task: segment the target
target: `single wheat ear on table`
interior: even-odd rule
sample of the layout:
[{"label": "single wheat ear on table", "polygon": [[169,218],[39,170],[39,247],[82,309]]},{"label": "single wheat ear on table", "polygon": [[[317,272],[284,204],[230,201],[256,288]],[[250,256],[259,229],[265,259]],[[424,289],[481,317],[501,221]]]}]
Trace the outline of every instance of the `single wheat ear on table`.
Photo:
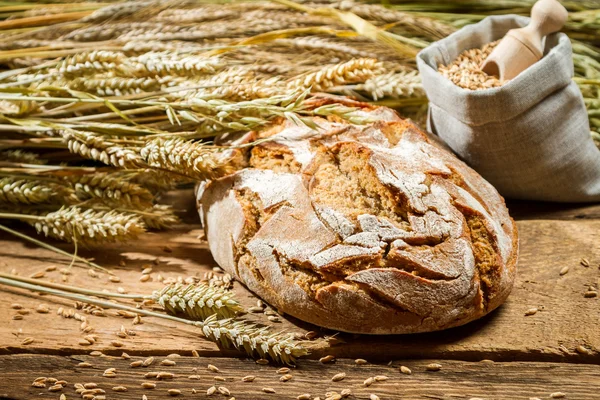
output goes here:
[{"label": "single wheat ear on table", "polygon": [[220,318],[230,318],[235,316],[239,312],[243,311],[242,307],[234,297],[232,293],[221,288],[208,286],[200,284],[170,284],[152,294],[152,300],[159,304],[168,312],[174,314],[182,314],[194,320],[204,320],[215,313]]}]

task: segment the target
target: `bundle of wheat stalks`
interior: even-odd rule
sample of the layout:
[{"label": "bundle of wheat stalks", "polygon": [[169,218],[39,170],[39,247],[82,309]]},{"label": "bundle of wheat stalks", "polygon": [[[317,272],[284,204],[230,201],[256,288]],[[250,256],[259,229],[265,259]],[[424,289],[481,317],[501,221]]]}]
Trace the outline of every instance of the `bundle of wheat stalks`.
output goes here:
[{"label": "bundle of wheat stalks", "polygon": [[[23,220],[45,236],[85,245],[134,238],[147,229],[161,229],[178,222],[172,209],[155,201],[159,193],[177,186],[217,177],[242,166],[230,149],[214,143],[214,136],[262,128],[275,119],[286,118],[298,124],[310,124],[309,115],[335,115],[356,124],[368,122],[351,108],[336,105],[316,108],[311,105],[311,93],[318,92],[347,95],[400,109],[402,113],[420,122],[425,114],[426,102],[413,57],[422,47],[490,14],[515,12],[527,14],[533,1],[432,1],[425,3],[406,1],[388,6],[350,1],[323,2],[195,0],[157,0],[66,3],[60,0],[43,4],[31,0],[0,7],[0,62],[4,68],[0,77],[0,220]],[[600,50],[594,46],[600,41],[600,5],[593,1],[565,3],[571,12],[566,30],[574,40],[576,79],[585,97],[594,136],[600,139]],[[0,224],[5,231],[16,232]]]}]

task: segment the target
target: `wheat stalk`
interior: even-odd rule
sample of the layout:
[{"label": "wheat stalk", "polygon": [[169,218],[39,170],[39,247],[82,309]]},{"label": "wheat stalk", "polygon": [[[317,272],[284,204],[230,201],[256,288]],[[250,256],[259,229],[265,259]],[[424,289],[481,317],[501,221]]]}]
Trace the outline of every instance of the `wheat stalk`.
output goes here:
[{"label": "wheat stalk", "polygon": [[157,313],[140,308],[131,307],[123,304],[106,301],[45,286],[20,281],[9,275],[0,273],[0,283],[33,291],[48,293],[61,297],[96,305],[105,308],[118,309],[143,315],[160,318],[195,326],[201,329],[204,337],[225,348],[233,348],[245,352],[252,357],[265,359],[269,358],[278,363],[294,364],[296,359],[308,354],[307,349],[295,340],[293,334],[277,333],[269,333],[268,327],[260,327],[243,320],[225,319],[217,319],[217,315],[213,314],[203,321],[193,321],[180,318],[175,316]]}]

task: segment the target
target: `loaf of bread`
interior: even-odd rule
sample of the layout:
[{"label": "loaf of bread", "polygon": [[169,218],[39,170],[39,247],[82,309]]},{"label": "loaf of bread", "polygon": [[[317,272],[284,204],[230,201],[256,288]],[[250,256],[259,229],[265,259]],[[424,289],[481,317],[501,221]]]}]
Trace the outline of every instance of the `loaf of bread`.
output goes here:
[{"label": "loaf of bread", "polygon": [[[335,118],[314,118],[320,129],[316,130],[284,121],[262,132],[251,134],[251,139],[271,138],[254,146],[246,156],[247,168],[207,184],[198,193],[198,203],[211,251],[217,263],[256,294],[279,310],[315,325],[346,332],[370,334],[393,334],[432,331],[461,325],[487,314],[501,304],[509,294],[514,281],[518,251],[517,230],[503,199],[489,183],[411,123],[398,117],[393,110],[347,100],[346,105],[359,108],[359,113],[376,121],[367,125],[352,125]],[[326,105],[331,99],[315,98],[315,106]]]}]

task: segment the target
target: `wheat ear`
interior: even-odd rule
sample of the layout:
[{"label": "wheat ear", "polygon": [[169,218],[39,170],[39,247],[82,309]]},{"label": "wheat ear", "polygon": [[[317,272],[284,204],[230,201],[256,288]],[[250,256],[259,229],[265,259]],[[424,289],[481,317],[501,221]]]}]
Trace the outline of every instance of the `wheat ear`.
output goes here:
[{"label": "wheat ear", "polygon": [[214,314],[221,318],[229,318],[235,316],[238,312],[242,311],[242,307],[233,297],[232,292],[216,287],[212,287],[201,284],[192,284],[188,285],[178,284],[172,284],[166,286],[159,291],[155,291],[152,296],[153,300],[162,306],[164,309],[173,314],[183,314],[192,319],[203,320]]},{"label": "wheat ear", "polygon": [[71,176],[66,179],[73,185],[76,194],[82,201],[87,199],[94,198],[99,199],[110,204],[118,205],[122,207],[133,206],[140,208],[148,208],[152,207],[153,196],[151,192],[143,187],[137,184],[125,181],[118,174],[102,173],[96,173],[87,175]]},{"label": "wheat ear", "polygon": [[114,211],[83,210],[78,207],[68,207],[40,216],[17,214],[0,214],[0,218],[20,219],[33,225],[39,233],[43,233],[45,236],[70,242],[75,242],[81,244],[99,244],[105,242],[123,241],[134,239],[146,230],[139,216],[134,214]]},{"label": "wheat ear", "polygon": [[200,180],[213,179],[233,172],[233,167],[227,163],[227,158],[217,149],[209,148],[201,143],[192,141],[187,141],[180,138],[157,138],[147,142],[140,152],[141,156],[149,166],[163,169],[179,173],[191,178]]}]

